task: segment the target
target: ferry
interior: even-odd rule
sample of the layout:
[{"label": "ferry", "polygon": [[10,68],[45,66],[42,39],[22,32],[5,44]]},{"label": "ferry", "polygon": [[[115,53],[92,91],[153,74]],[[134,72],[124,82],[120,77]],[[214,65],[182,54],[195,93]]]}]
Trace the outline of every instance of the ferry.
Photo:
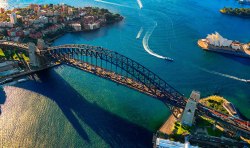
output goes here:
[{"label": "ferry", "polygon": [[20,79],[16,81],[19,83],[24,82],[28,80],[29,79],[22,78],[24,79]]},{"label": "ferry", "polygon": [[205,38],[207,39],[202,39],[198,40],[198,46],[207,51],[213,51],[215,52],[229,54],[246,58],[250,58],[250,48],[248,44],[244,44],[237,41],[227,40],[229,39],[224,38],[217,32],[213,33],[215,34],[210,34]]},{"label": "ferry", "polygon": [[164,60],[169,61],[173,61],[173,59],[168,57],[164,57]]},{"label": "ferry", "polygon": [[250,80],[246,80],[247,83],[250,83]]},{"label": "ferry", "polygon": [[136,39],[139,39],[143,31],[143,28],[141,27],[136,37]]}]

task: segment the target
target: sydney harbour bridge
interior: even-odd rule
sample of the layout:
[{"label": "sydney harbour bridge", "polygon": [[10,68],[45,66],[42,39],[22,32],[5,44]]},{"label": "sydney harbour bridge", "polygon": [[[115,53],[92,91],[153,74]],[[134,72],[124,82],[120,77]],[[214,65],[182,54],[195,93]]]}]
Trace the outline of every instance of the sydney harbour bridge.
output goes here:
[{"label": "sydney harbour bridge", "polygon": [[[156,74],[137,62],[125,56],[113,51],[100,47],[81,44],[71,44],[42,48],[37,45],[37,46],[33,43],[26,44],[6,41],[0,41],[0,48],[4,51],[11,51],[15,50],[15,52],[28,55],[30,60],[26,65],[26,69],[24,72],[8,76],[8,78],[15,78],[32,74],[51,67],[57,64],[66,64],[84,71],[98,76],[133,89],[157,99],[163,102],[167,106],[168,106],[176,118],[180,118],[181,115],[188,101],[186,97],[162,79]],[[203,105],[198,102],[197,103],[196,115],[201,115],[209,117],[222,124],[228,129],[240,135],[250,137],[250,129],[248,125],[248,122],[238,118],[233,118],[230,116],[214,110]]]}]

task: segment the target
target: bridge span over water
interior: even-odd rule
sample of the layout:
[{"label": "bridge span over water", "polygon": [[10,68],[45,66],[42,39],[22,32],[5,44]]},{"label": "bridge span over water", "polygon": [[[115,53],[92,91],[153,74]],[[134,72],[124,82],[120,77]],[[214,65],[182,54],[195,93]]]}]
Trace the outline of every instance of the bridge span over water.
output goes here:
[{"label": "bridge span over water", "polygon": [[[4,50],[13,50],[13,48],[19,50],[29,53],[30,60],[30,64],[33,69],[39,69],[48,67],[49,63],[54,62],[58,62],[66,64],[87,72],[91,73],[103,78],[107,79],[136,90],[158,99],[170,108],[176,117],[181,113],[181,110],[185,108],[187,102],[187,98],[154,73],[148,69],[137,62],[125,56],[113,51],[99,47],[87,45],[79,44],[72,44],[50,47],[44,49],[40,49],[31,44],[21,44],[6,42],[0,42],[0,47]],[[245,121],[240,119],[232,118],[229,116],[206,107],[199,103],[198,102],[197,109],[197,114],[204,115],[214,119],[218,122],[222,123],[226,127],[231,130],[239,132],[250,137],[250,129],[248,125],[248,121]]]}]

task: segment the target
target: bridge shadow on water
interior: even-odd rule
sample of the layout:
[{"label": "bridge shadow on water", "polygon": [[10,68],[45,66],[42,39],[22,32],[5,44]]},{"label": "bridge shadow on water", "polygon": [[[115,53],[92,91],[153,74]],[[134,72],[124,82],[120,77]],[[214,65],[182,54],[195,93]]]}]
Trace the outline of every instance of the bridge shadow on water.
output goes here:
[{"label": "bridge shadow on water", "polygon": [[[58,106],[71,124],[84,141],[91,142],[88,135],[80,123],[79,119],[86,124],[98,135],[111,147],[152,147],[152,132],[146,129],[128,121],[101,108],[97,104],[88,102],[87,99],[82,96],[76,91],[64,80],[52,69],[38,73],[39,77],[42,83],[36,82],[21,83],[16,85],[17,87],[29,90],[40,94],[47,97],[56,102]],[[76,113],[77,117],[73,114]]]}]

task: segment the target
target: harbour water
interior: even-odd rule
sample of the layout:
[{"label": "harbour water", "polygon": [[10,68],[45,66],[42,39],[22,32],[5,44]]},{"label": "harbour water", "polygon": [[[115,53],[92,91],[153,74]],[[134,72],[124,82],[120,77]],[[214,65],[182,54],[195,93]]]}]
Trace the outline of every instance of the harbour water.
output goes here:
[{"label": "harbour water", "polygon": [[[102,1],[86,0],[69,1],[59,0],[11,0],[7,3],[10,7],[32,3],[64,3],[76,6],[97,6],[107,8],[124,16],[124,21],[101,29],[94,32],[82,33],[70,33],[56,40],[54,45],[69,44],[89,44],[104,47],[116,51],[133,59],[153,71],[186,96],[190,94],[192,90],[199,90],[203,97],[216,93],[226,98],[236,106],[243,115],[250,119],[250,85],[243,80],[250,80],[250,60],[226,55],[203,51],[197,45],[197,40],[212,32],[217,31],[226,38],[246,42],[250,42],[250,20],[220,14],[218,10],[226,6],[236,7],[241,6],[235,1],[222,0],[218,1],[205,0],[201,1],[195,0],[141,0],[143,8],[139,8],[137,0],[129,0],[125,1],[117,0]],[[156,131],[167,118],[170,113],[167,107],[159,101],[135,91],[70,67],[64,65],[43,72],[36,76],[36,81],[28,81],[10,86],[4,86],[0,91],[0,100],[2,104],[2,113],[0,117],[0,145],[11,146],[37,147],[117,147],[122,145],[126,147],[151,147],[152,133]],[[167,62],[161,57],[171,57],[175,62]],[[142,27],[143,29],[139,39],[135,38]]]}]

